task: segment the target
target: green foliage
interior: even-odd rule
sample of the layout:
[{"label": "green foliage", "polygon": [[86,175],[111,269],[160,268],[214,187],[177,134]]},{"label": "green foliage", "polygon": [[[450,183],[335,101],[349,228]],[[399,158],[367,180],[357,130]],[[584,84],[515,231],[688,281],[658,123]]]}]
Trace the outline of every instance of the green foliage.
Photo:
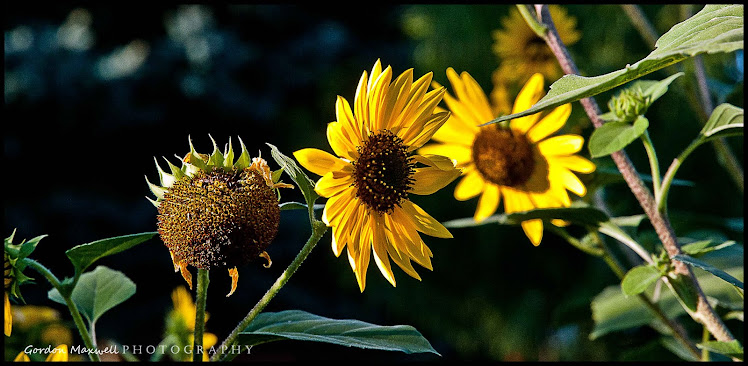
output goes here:
[{"label": "green foliage", "polygon": [[713,341],[709,341],[698,344],[697,343],[697,347],[713,352],[736,358],[742,361],[744,360],[744,351],[742,346],[738,340],[734,340],[730,342]]},{"label": "green foliage", "polygon": [[104,257],[122,252],[146,241],[159,233],[155,232],[147,232],[143,233],[120,236],[98,240],[93,242],[76,246],[64,252],[73,264],[75,268],[76,278],[80,276],[86,269],[96,261]]},{"label": "green foliage", "polygon": [[559,219],[582,225],[597,225],[608,220],[607,215],[598,209],[586,206],[571,206],[573,207],[549,208],[545,208],[507,214],[505,213],[493,215],[480,222],[476,222],[473,218],[465,218],[452,220],[444,222],[443,225],[448,228],[461,228],[479,226],[493,223],[509,225],[517,225],[526,220],[539,219],[546,220]]},{"label": "green foliage", "polygon": [[645,291],[648,287],[656,282],[661,276],[661,274],[657,268],[649,265],[642,265],[634,267],[628,271],[622,281],[621,286],[623,293],[629,296],[637,295]]},{"label": "green foliage", "polygon": [[238,342],[243,345],[255,345],[285,339],[320,342],[328,343],[352,347],[409,353],[418,353],[429,352],[439,355],[430,344],[415,328],[406,325],[388,326],[381,326],[357,320],[346,319],[342,320],[327,318],[297,310],[288,310],[275,313],[262,313],[238,336]]},{"label": "green foliage", "polygon": [[11,280],[11,282],[5,284],[6,288],[12,296],[25,302],[20,290],[20,285],[33,281],[33,279],[22,272],[26,269],[26,265],[23,259],[27,258],[36,248],[40,240],[48,235],[41,235],[33,238],[27,241],[23,240],[17,244],[12,244],[15,234],[15,229],[8,238],[4,238],[4,258],[11,267],[5,269],[5,274],[6,282]]},{"label": "green foliage", "polygon": [[271,148],[271,154],[276,163],[280,165],[281,169],[287,173],[300,189],[305,199],[310,218],[314,218],[314,203],[319,196],[314,190],[315,184],[298,166],[294,160],[283,154],[273,145],[268,143],[267,145]]},{"label": "green foliage", "polygon": [[687,255],[680,255],[675,255],[672,259],[680,261],[702,269],[743,290],[744,288],[743,282],[739,280],[722,270],[702,261]]},{"label": "green foliage", "polygon": [[639,116],[633,123],[616,121],[605,123],[594,131],[590,138],[588,146],[592,157],[596,158],[609,155],[622,149],[640,137],[646,131],[649,126],[649,122],[647,118],[643,116]]},{"label": "green foliage", "polygon": [[496,123],[528,115],[599,94],[658,70],[702,53],[732,52],[743,48],[743,5],[707,5],[696,15],[674,26],[658,39],[655,49],[648,56],[632,65],[604,75],[593,77],[586,77],[575,75],[566,75],[551,85],[548,94],[530,108],[521,112],[500,117],[487,123]]},{"label": "green foliage", "polygon": [[721,137],[735,136],[743,134],[743,108],[736,107],[730,104],[725,103],[716,107],[709,119],[700,133],[698,141],[701,143]]},{"label": "green foliage", "polygon": [[[81,275],[77,285],[73,291],[71,298],[73,302],[79,310],[87,319],[92,326],[104,313],[128,299],[136,293],[136,285],[123,273],[104,266],[97,266],[93,271],[85,273]],[[62,304],[66,304],[65,300],[60,293],[55,289],[51,289],[48,294],[49,299]]]}]

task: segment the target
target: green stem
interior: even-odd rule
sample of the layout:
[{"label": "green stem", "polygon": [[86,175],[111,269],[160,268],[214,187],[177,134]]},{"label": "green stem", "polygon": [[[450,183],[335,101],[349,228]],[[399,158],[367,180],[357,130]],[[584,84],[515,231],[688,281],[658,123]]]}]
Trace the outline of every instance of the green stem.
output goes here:
[{"label": "green stem", "polygon": [[661,179],[658,159],[651,139],[647,130],[641,136],[642,141],[645,149],[648,156],[651,171],[653,186],[654,196],[658,197],[660,192],[661,186]]},{"label": "green stem", "polygon": [[245,330],[261,311],[267,306],[270,301],[282,288],[286,284],[302,263],[307,257],[327,230],[326,225],[320,221],[313,219],[312,224],[312,234],[298,254],[283,273],[278,277],[274,283],[257,303],[242,320],[217,349],[218,351],[211,357],[211,361],[225,360],[231,357],[231,354],[228,355],[218,354],[224,350],[230,349],[235,342],[240,333]]},{"label": "green stem", "polygon": [[666,172],[660,187],[659,195],[655,196],[658,211],[664,214],[666,214],[667,201],[668,193],[677,172],[683,162],[700,144],[700,140],[694,140],[676,159],[675,158]]},{"label": "green stem", "polygon": [[538,21],[535,15],[530,12],[529,5],[523,4],[516,4],[516,6],[522,16],[528,25],[539,38],[545,39],[547,30],[547,27]]},{"label": "green stem", "polygon": [[[710,334],[708,330],[704,325],[702,328],[702,343],[708,342],[710,339]],[[709,352],[705,347],[701,352],[701,361],[708,362],[710,361],[710,356]]]},{"label": "green stem", "polygon": [[[25,258],[23,260],[27,267],[30,267],[39,273],[58,291],[65,301],[67,305],[86,348],[92,350],[96,348],[89,332],[76,305],[72,300],[71,292],[66,291],[62,284],[52,272],[40,263],[30,258]],[[89,357],[91,361],[97,362],[101,361],[99,355],[94,352],[89,352]]]},{"label": "green stem", "polygon": [[641,245],[617,226],[609,222],[601,224],[599,228],[598,227],[599,232],[615,239],[627,246],[649,264],[653,264],[654,262],[649,252],[644,249]]},{"label": "green stem", "polygon": [[205,323],[205,316],[207,293],[209,282],[209,271],[206,269],[198,269],[198,273],[196,299],[196,311],[194,335],[193,346],[193,362],[203,362],[203,338]]},{"label": "green stem", "polygon": [[631,21],[632,25],[636,28],[649,47],[654,49],[659,35],[653,25],[650,23],[641,9],[638,5],[626,4],[620,4],[624,11]]}]

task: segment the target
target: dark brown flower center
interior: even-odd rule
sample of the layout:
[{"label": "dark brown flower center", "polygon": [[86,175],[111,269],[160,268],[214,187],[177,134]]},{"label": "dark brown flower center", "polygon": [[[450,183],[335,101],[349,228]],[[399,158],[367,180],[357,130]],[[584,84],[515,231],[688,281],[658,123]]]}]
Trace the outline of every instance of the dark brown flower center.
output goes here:
[{"label": "dark brown flower center", "polygon": [[523,134],[516,133],[509,129],[504,129],[491,125],[481,128],[472,145],[472,158],[480,174],[487,180],[498,185],[513,187],[519,186],[528,181],[534,170],[535,164],[532,145]]},{"label": "dark brown flower center", "polygon": [[260,173],[251,169],[228,171],[215,169],[209,173],[199,172],[194,177],[177,180],[165,195],[158,208],[158,231],[163,241],[173,254],[176,261],[183,261],[198,268],[209,269],[214,266],[221,268],[230,268],[246,264],[250,261],[257,259],[277,234],[280,215],[276,193],[269,187]]},{"label": "dark brown flower center", "polygon": [[407,195],[414,181],[415,163],[410,160],[407,148],[401,139],[387,129],[371,135],[363,145],[358,147],[359,157],[353,164],[354,168],[354,183],[357,197],[370,208],[380,213],[390,213],[396,205],[400,204],[403,199],[407,199]]},{"label": "dark brown flower center", "polygon": [[538,62],[547,62],[555,58],[552,52],[543,39],[534,35],[533,37],[528,40],[525,46],[525,53],[531,61]]}]

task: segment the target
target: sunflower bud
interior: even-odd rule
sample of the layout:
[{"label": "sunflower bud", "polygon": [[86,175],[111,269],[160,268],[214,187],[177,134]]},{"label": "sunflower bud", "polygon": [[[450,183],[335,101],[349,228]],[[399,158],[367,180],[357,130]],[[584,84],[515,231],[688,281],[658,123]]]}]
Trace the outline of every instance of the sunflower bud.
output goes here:
[{"label": "sunflower bud", "polygon": [[608,106],[611,112],[616,116],[619,121],[630,122],[634,121],[639,116],[645,114],[651,103],[651,97],[645,95],[641,89],[637,87],[633,87],[625,89],[617,96],[612,97],[608,102]]},{"label": "sunflower bud", "polygon": [[231,141],[222,154],[213,140],[214,150],[211,155],[196,153],[190,140],[190,151],[182,160],[181,169],[167,161],[171,173],[167,173],[156,163],[161,185],[155,185],[146,180],[156,200],[150,200],[158,209],[158,231],[162,240],[169,250],[176,271],[180,271],[191,289],[192,283],[188,265],[207,270],[214,268],[228,269],[233,282],[230,295],[234,292],[238,279],[236,267],[244,265],[259,258],[264,258],[270,263],[269,256],[265,250],[277,234],[280,215],[277,188],[292,188],[292,186],[276,181],[265,160],[261,158],[251,158],[241,140],[241,153],[235,162]]},{"label": "sunflower bud", "polygon": [[27,267],[23,260],[31,254],[35,249],[39,241],[47,235],[38,236],[28,241],[24,240],[18,244],[12,244],[15,234],[15,230],[9,237],[4,239],[4,332],[6,336],[10,336],[12,329],[12,315],[10,307],[10,296],[24,301],[20,291],[20,285],[33,280],[22,272]]}]

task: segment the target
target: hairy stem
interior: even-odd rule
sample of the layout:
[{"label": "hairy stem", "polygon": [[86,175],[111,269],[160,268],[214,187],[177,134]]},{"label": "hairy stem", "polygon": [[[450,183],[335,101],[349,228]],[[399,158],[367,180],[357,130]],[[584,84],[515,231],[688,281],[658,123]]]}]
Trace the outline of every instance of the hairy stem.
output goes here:
[{"label": "hairy stem", "polygon": [[[682,253],[674,232],[667,217],[657,209],[657,204],[651,193],[644,184],[624,150],[620,150],[611,155],[615,163],[635,197],[647,215],[659,238],[670,257]],[[688,265],[676,260],[672,260],[675,272],[687,276],[698,296],[697,311],[688,313],[693,319],[705,325],[718,341],[731,341],[735,339],[708,302],[704,293]],[[566,74],[579,74],[578,70],[559,36],[546,5],[542,4],[536,4],[537,17],[548,29],[545,39]],[[599,117],[601,111],[594,98],[590,97],[579,100],[596,129],[604,123]]]},{"label": "hairy stem", "polygon": [[[313,219],[312,223],[313,229],[312,234],[304,246],[284,272],[277,278],[275,282],[265,294],[241,321],[217,349],[222,351],[230,349],[241,332],[245,330],[250,323],[254,320],[288,281],[307,257],[327,230],[327,227],[320,221]],[[227,355],[220,354],[217,352],[211,357],[211,361],[224,360],[231,357],[231,354]]]},{"label": "hairy stem", "polygon": [[[95,345],[89,332],[76,305],[72,300],[72,295],[66,291],[61,283],[53,273],[39,262],[29,258],[22,259],[27,266],[33,269],[42,275],[60,294],[64,299],[86,348],[91,350],[95,350]],[[90,360],[96,362],[101,361],[99,355],[95,352],[88,352]]]},{"label": "hairy stem", "polygon": [[196,299],[196,311],[194,335],[193,346],[193,362],[202,362],[204,350],[203,347],[203,337],[205,325],[205,318],[207,293],[209,282],[209,271],[205,269],[198,269],[198,273]]}]

